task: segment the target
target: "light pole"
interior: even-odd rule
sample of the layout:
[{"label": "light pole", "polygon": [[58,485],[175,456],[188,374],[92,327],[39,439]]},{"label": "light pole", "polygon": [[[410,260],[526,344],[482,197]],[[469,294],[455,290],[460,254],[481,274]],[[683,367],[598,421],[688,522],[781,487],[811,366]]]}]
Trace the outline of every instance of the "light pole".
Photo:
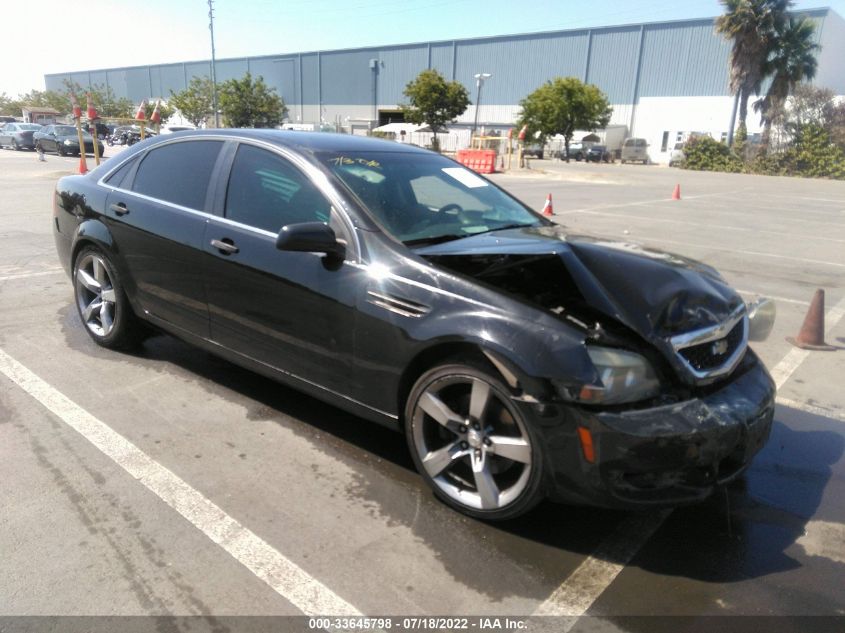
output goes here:
[{"label": "light pole", "polygon": [[211,69],[212,91],[212,96],[214,116],[215,128],[219,128],[219,120],[217,94],[215,52],[213,20],[213,0],[208,0],[209,11],[208,11],[210,35],[211,39]]},{"label": "light pole", "polygon": [[488,73],[480,73],[473,75],[477,82],[477,93],[475,114],[471,137],[474,136],[477,128],[480,105],[480,99],[481,89],[484,81],[492,77],[492,74]]}]

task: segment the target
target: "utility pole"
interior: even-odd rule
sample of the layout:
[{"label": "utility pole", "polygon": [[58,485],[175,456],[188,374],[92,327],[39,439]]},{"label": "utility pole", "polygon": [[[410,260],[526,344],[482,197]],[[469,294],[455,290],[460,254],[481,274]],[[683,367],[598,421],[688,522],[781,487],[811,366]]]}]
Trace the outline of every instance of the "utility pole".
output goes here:
[{"label": "utility pole", "polygon": [[211,39],[211,69],[212,91],[212,97],[214,117],[214,124],[215,128],[220,128],[219,120],[217,94],[216,73],[215,44],[214,41],[213,14],[213,0],[208,0],[209,11],[208,11],[210,35]]},{"label": "utility pole", "polygon": [[493,75],[489,73],[479,73],[474,75],[474,77],[477,81],[477,93],[475,113],[474,121],[472,129],[471,136],[475,135],[477,126],[480,107],[480,98],[481,90],[484,80],[489,79]]}]

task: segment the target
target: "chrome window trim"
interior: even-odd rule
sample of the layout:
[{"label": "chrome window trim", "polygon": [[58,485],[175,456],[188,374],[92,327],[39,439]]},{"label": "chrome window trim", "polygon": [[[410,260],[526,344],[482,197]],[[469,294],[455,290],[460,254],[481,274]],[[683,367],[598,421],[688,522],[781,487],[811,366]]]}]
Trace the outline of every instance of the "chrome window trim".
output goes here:
[{"label": "chrome window trim", "polygon": [[245,137],[224,135],[210,133],[185,137],[180,137],[159,142],[153,146],[133,154],[120,162],[98,180],[97,184],[113,192],[119,192],[138,197],[145,200],[204,217],[208,219],[213,219],[275,239],[278,234],[234,221],[219,215],[186,207],[133,191],[110,185],[104,181],[128,162],[154,149],[175,143],[203,140],[217,140],[225,142],[243,143],[259,146],[281,156],[303,171],[320,193],[330,201],[333,210],[337,212],[354,242],[353,264],[362,264],[362,252],[359,235],[346,209],[346,202],[324,173],[294,152],[267,141]]}]

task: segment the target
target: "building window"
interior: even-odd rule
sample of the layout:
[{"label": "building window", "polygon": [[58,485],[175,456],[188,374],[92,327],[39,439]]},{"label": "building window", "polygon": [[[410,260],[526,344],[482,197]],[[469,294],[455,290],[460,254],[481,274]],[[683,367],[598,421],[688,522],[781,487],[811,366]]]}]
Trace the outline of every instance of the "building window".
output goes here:
[{"label": "building window", "polygon": [[678,131],[676,137],[676,142],[682,142],[683,140],[684,134],[682,131]]},{"label": "building window", "polygon": [[666,152],[668,147],[669,131],[664,131],[663,133],[661,145],[661,152]]}]

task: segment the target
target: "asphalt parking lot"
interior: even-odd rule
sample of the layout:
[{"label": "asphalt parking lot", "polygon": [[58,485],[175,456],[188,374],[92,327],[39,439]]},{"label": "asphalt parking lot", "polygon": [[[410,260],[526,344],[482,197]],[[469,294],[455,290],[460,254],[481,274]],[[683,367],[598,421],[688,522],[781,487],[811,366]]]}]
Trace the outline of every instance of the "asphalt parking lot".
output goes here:
[{"label": "asphalt parking lot", "polygon": [[[493,525],[468,519],[439,504],[414,472],[403,438],[164,336],[155,336],[136,354],[117,354],[97,347],[85,334],[72,304],[71,286],[55,256],[50,224],[52,189],[57,178],[75,170],[79,159],[0,150],[0,239],[0,489],[0,616],[79,615],[197,616],[217,630],[233,630],[225,616],[353,614],[409,616],[598,616],[845,616],[845,236],[845,183],[691,172],[654,166],[567,164],[532,160],[532,169],[491,178],[539,210],[551,192],[556,220],[578,232],[637,242],[694,257],[714,266],[747,297],[768,296],[777,300],[778,318],[769,340],[753,344],[778,383],[779,397],[772,438],[743,481],[700,505],[671,511],[631,514],[545,503],[519,520]],[[815,288],[826,290],[826,341],[839,349],[829,352],[796,351],[784,338],[798,332]],[[552,631],[587,629],[585,620],[553,620]],[[631,621],[622,630],[645,630],[645,624]],[[675,184],[681,187],[681,200],[670,200]]]}]

